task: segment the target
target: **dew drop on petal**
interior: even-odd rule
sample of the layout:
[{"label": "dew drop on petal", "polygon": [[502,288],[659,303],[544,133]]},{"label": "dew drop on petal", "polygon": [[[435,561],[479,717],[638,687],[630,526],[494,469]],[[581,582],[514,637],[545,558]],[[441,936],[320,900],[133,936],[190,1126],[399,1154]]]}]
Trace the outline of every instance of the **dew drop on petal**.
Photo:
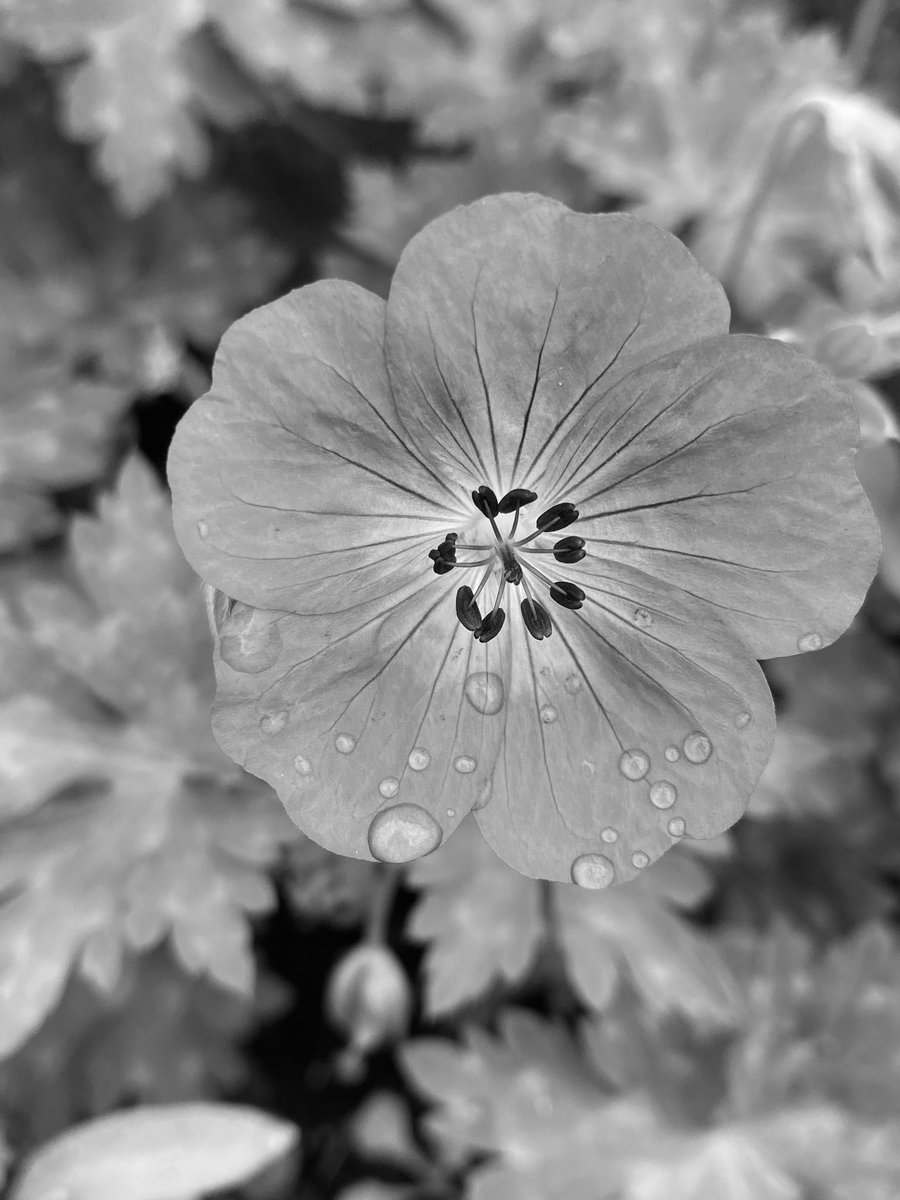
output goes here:
[{"label": "dew drop on petal", "polygon": [[257,610],[237,602],[223,625],[219,641],[219,652],[223,662],[237,672],[248,674],[258,674],[272,667],[278,659],[282,646],[282,639],[277,625]]},{"label": "dew drop on petal", "polygon": [[456,814],[456,810],[452,808],[446,808],[446,814],[448,818],[454,818]]},{"label": "dew drop on petal", "polygon": [[208,537],[209,533],[209,524],[204,520],[199,520],[197,523],[197,531],[200,538],[204,539]]},{"label": "dew drop on petal", "polygon": [[712,752],[712,743],[707,735],[699,731],[693,731],[686,736],[683,743],[683,750],[685,758],[693,764],[702,764],[708,760]]},{"label": "dew drop on petal", "polygon": [[675,804],[677,797],[677,789],[672,783],[662,780],[651,785],[649,796],[652,804],[659,809],[666,809],[670,808]]},{"label": "dew drop on petal", "polygon": [[540,707],[540,718],[543,724],[550,724],[556,721],[558,716],[557,709],[552,705],[546,704]]},{"label": "dew drop on petal", "polygon": [[650,760],[647,754],[641,749],[630,749],[623,752],[619,759],[618,765],[620,773],[627,779],[631,781],[637,781],[645,777],[650,767]]},{"label": "dew drop on petal", "polygon": [[264,714],[259,721],[259,727],[263,733],[270,734],[276,734],[282,731],[288,723],[289,715],[287,710],[281,710]]},{"label": "dew drop on petal", "polygon": [[800,652],[807,652],[819,650],[823,644],[823,638],[817,633],[811,632],[803,635],[798,639],[797,645]]},{"label": "dew drop on petal", "polygon": [[302,777],[309,777],[312,773],[312,765],[303,755],[299,754],[294,758],[293,764],[295,771]]},{"label": "dew drop on petal", "polygon": [[636,851],[631,855],[631,860],[634,867],[638,869],[643,869],[650,863],[649,855],[642,851]]},{"label": "dew drop on petal", "polygon": [[424,771],[429,765],[431,761],[431,755],[429,751],[423,747],[416,746],[412,749],[408,757],[408,763],[411,769],[418,771]]},{"label": "dew drop on petal", "polygon": [[577,694],[581,689],[584,683],[580,675],[571,674],[565,679],[564,686],[566,691],[572,695]]},{"label": "dew drop on petal", "polygon": [[456,771],[462,774],[466,774],[474,772],[477,766],[476,760],[468,756],[459,756],[454,761],[454,767]]},{"label": "dew drop on petal", "polygon": [[665,757],[668,762],[673,763],[679,760],[680,756],[680,750],[675,745],[670,745],[665,749],[664,754]]},{"label": "dew drop on petal", "polygon": [[619,835],[617,830],[611,827],[606,827],[601,831],[600,836],[602,841],[608,844],[614,844],[618,839]]},{"label": "dew drop on petal", "polygon": [[735,724],[737,728],[742,729],[747,727],[751,723],[752,717],[751,713],[748,711],[743,711],[738,713],[735,719]]},{"label": "dew drop on petal", "polygon": [[394,777],[387,777],[380,782],[378,789],[381,796],[387,799],[395,797],[399,790],[400,784],[398,779]]},{"label": "dew drop on petal", "polygon": [[597,890],[607,887],[612,883],[615,874],[613,863],[603,855],[595,854],[584,854],[575,859],[571,868],[571,877],[574,883],[580,887],[593,890]]},{"label": "dew drop on petal", "polygon": [[368,831],[368,844],[372,856],[379,861],[390,863],[401,863],[413,861],[435,850],[443,838],[442,829],[432,815],[418,805],[410,804],[400,804],[383,810],[374,817]]},{"label": "dew drop on petal", "polygon": [[335,739],[335,747],[338,752],[345,755],[353,752],[356,746],[356,739],[351,735],[344,733],[339,733]]},{"label": "dew drop on petal", "polygon": [[686,823],[683,817],[677,816],[670,819],[667,826],[669,834],[673,837],[679,838],[685,835],[686,827]]},{"label": "dew drop on petal", "polygon": [[633,617],[635,624],[644,629],[649,628],[653,623],[653,615],[645,608],[639,607],[634,610]]},{"label": "dew drop on petal", "polygon": [[504,685],[499,676],[490,672],[474,672],[468,676],[465,685],[465,694],[468,701],[478,712],[488,715],[492,715],[498,712],[502,708],[504,700]]}]

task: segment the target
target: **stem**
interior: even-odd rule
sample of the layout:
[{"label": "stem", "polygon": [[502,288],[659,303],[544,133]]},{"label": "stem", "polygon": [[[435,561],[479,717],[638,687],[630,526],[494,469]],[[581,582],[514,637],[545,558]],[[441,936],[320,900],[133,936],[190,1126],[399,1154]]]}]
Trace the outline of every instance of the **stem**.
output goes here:
[{"label": "stem", "polygon": [[846,55],[858,83],[862,83],[867,75],[879,31],[888,7],[888,0],[861,0],[853,21],[847,44]]},{"label": "stem", "polygon": [[363,940],[368,944],[379,945],[386,943],[390,916],[401,879],[400,867],[380,863],[379,875],[372,899],[371,906],[366,920]]}]

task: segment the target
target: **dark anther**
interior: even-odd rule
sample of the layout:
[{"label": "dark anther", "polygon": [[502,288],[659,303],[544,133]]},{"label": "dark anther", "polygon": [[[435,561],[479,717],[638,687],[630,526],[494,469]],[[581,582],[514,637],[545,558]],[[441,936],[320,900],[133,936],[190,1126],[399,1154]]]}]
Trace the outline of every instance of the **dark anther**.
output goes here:
[{"label": "dark anther", "polygon": [[576,610],[581,608],[585,597],[584,591],[576,585],[568,582],[557,581],[550,586],[550,598],[565,608]]},{"label": "dark anther", "polygon": [[[447,561],[436,556],[433,565],[433,572],[438,575],[443,575],[454,569],[455,564],[451,561]],[[429,552],[430,556],[434,556],[437,552]]]},{"label": "dark anther", "polygon": [[553,548],[554,557],[558,562],[569,563],[576,563],[585,557],[584,539],[576,536],[568,536],[556,542]]},{"label": "dark anther", "polygon": [[506,614],[504,608],[499,608],[486,616],[477,629],[473,631],[475,639],[483,643],[490,641],[498,635],[505,621]]},{"label": "dark anther", "polygon": [[576,521],[579,515],[578,511],[572,503],[562,502],[550,507],[538,516],[536,522],[537,528],[543,532],[554,532],[566,527]]},{"label": "dark anther", "polygon": [[456,591],[456,615],[463,626],[468,630],[473,632],[477,631],[482,624],[482,618],[472,590],[469,586],[463,585]]},{"label": "dark anther", "polygon": [[498,507],[500,513],[505,514],[513,513],[523,506],[532,503],[537,500],[537,493],[526,489],[518,488],[509,491],[500,499]]},{"label": "dark anther", "polygon": [[505,581],[513,585],[517,585],[521,583],[523,575],[522,566],[514,559],[510,564],[505,567],[503,573]]},{"label": "dark anther", "polygon": [[521,611],[526,628],[534,639],[542,640],[552,634],[552,624],[549,615],[544,607],[536,601],[526,598],[521,603]]},{"label": "dark anther", "polygon": [[499,510],[499,504],[495,492],[489,487],[485,485],[481,485],[478,489],[472,492],[472,500],[478,510],[484,515],[490,518],[497,517]]}]

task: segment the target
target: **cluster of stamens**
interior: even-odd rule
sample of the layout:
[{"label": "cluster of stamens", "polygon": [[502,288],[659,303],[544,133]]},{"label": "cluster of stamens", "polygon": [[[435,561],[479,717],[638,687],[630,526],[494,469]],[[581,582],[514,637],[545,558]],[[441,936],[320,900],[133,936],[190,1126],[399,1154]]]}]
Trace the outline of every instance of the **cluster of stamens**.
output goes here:
[{"label": "cluster of stamens", "polygon": [[[458,534],[451,533],[429,553],[435,574],[446,574],[452,570],[486,567],[476,590],[464,584],[456,592],[456,613],[460,622],[481,643],[495,638],[504,625],[506,613],[501,603],[507,586],[522,587],[525,594],[520,604],[524,624],[530,635],[539,641],[551,635],[553,626],[549,612],[535,597],[527,576],[533,576],[548,587],[551,600],[562,607],[574,610],[583,607],[585,592],[574,583],[551,579],[524,556],[552,554],[556,562],[575,563],[585,557],[584,538],[567,535],[548,548],[529,545],[537,538],[566,528],[578,519],[579,513],[572,503],[556,503],[537,516],[535,532],[515,541],[521,507],[536,502],[538,494],[523,488],[512,489],[499,499],[490,487],[482,485],[471,493],[474,505],[490,522],[496,541],[492,544],[458,544]],[[477,600],[494,571],[498,558],[502,573],[498,592],[491,611],[482,616]],[[497,526],[497,516],[515,514],[509,533],[504,536]],[[457,562],[457,550],[488,552],[489,556]]]}]

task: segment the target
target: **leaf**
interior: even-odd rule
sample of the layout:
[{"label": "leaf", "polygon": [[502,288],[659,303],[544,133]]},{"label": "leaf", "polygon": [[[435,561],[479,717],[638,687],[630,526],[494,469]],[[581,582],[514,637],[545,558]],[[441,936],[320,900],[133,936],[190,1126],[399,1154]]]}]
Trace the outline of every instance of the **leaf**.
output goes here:
[{"label": "leaf", "polygon": [[529,969],[544,933],[540,888],[508,867],[491,850],[472,821],[466,821],[449,844],[407,868],[411,883],[423,893],[410,917],[407,928],[408,936],[427,943],[425,1005],[428,1016],[437,1017],[481,996],[493,983],[518,984]]},{"label": "leaf", "polygon": [[193,1200],[203,1194],[241,1185],[273,1164],[295,1153],[299,1134],[293,1125],[255,1109],[234,1105],[196,1104],[141,1107],[103,1117],[70,1130],[35,1152],[18,1179],[10,1200],[47,1200],[50,1195],[65,1195],[73,1200]]},{"label": "leaf", "polygon": [[[150,947],[169,935],[182,965],[237,990],[249,991],[254,971],[246,917],[268,910],[274,898],[266,870],[291,832],[271,794],[237,772],[212,743],[204,710],[209,692],[208,645],[200,596],[172,538],[166,497],[136,458],[125,467],[116,492],[102,501],[100,518],[79,518],[72,532],[71,568],[80,588],[59,581],[22,587],[32,659],[50,658],[84,698],[71,710],[61,693],[27,694],[34,687],[25,654],[19,696],[0,706],[0,737],[16,748],[20,770],[7,778],[10,809],[21,814],[6,824],[0,854],[0,928],[6,952],[1,959],[0,1053],[9,1054],[55,1005],[71,967],[77,966],[104,991],[115,987],[124,949]],[[40,761],[39,775],[21,767]]]},{"label": "leaf", "polygon": [[386,1092],[378,1092],[369,1096],[352,1118],[351,1137],[355,1150],[365,1158],[394,1166],[415,1176],[427,1175],[431,1166],[416,1143],[407,1105],[396,1095]]}]

